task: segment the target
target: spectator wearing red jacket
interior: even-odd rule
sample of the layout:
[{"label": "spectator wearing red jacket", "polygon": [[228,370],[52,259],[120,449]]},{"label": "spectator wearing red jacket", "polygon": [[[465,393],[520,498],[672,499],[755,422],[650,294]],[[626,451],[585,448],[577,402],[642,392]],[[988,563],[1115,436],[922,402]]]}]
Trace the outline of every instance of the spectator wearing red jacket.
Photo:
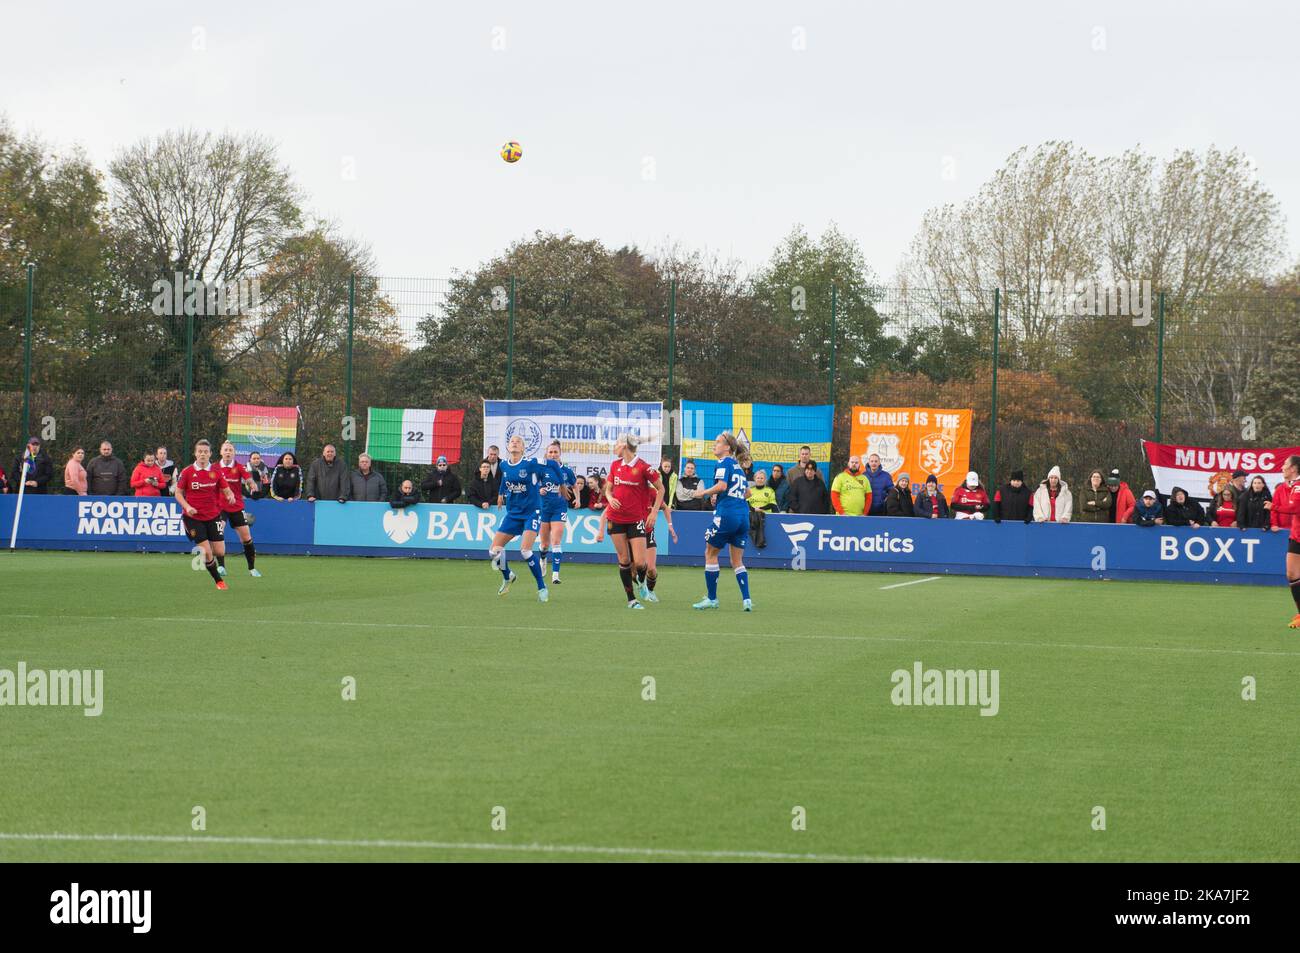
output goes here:
[{"label": "spectator wearing red jacket", "polygon": [[1296,511],[1292,509],[1290,501],[1292,496],[1293,482],[1300,484],[1300,480],[1294,481],[1285,479],[1278,483],[1274,490],[1272,502],[1269,506],[1271,526],[1274,531],[1291,531],[1293,527],[1293,516]]},{"label": "spectator wearing red jacket", "polygon": [[1122,524],[1129,524],[1136,502],[1135,497],[1127,483],[1121,480],[1119,468],[1112,468],[1105,482],[1111,493],[1112,500],[1110,513],[1111,517],[1110,522]]},{"label": "spectator wearing red jacket", "polygon": [[992,505],[987,492],[980,484],[976,471],[968,471],[964,484],[954,489],[949,505],[952,511],[954,519],[969,519],[984,520]]},{"label": "spectator wearing red jacket", "polygon": [[162,495],[161,487],[165,485],[166,481],[161,468],[156,465],[155,453],[148,451],[143,455],[143,461],[135,466],[130,481],[135,496],[158,497]]},{"label": "spectator wearing red jacket", "polygon": [[1287,581],[1298,612],[1287,626],[1292,629],[1300,629],[1300,520],[1294,519],[1300,512],[1300,455],[1290,455],[1283,468],[1283,482],[1279,484],[1272,503],[1266,505],[1273,513],[1290,519],[1290,534],[1285,566]]}]

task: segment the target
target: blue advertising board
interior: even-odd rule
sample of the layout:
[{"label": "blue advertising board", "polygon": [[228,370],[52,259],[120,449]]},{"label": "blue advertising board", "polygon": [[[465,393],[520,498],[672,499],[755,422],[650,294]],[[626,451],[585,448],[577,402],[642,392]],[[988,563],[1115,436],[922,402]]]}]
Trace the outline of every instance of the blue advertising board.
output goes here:
[{"label": "blue advertising board", "polygon": [[[183,531],[180,505],[172,498],[51,495],[24,495],[16,545],[20,548],[124,551],[188,552],[193,548]],[[260,553],[287,554],[308,552],[312,544],[313,505],[299,502],[262,501],[246,501],[245,508],[255,517],[253,533]],[[0,495],[0,536],[7,547],[12,529],[17,500],[16,494]]]}]

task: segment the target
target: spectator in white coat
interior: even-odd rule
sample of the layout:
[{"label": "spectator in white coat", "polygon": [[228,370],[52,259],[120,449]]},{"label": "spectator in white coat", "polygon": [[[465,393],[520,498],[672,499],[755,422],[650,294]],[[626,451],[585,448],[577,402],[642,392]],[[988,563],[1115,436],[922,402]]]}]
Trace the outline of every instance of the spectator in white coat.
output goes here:
[{"label": "spectator in white coat", "polygon": [[1041,482],[1034,495],[1033,504],[1034,522],[1050,522],[1067,523],[1071,521],[1073,504],[1072,495],[1067,484],[1061,478],[1059,466],[1053,466],[1049,472],[1047,479]]}]

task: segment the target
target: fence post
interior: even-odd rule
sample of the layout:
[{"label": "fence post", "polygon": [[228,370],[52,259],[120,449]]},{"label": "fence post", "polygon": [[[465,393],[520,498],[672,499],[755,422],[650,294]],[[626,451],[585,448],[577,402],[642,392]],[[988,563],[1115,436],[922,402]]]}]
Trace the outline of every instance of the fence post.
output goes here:
[{"label": "fence post", "polygon": [[1162,438],[1162,402],[1163,380],[1163,364],[1165,313],[1165,294],[1162,290],[1158,295],[1157,340],[1157,375],[1155,395],[1155,441],[1160,442]]},{"label": "fence post", "polygon": [[185,375],[185,394],[182,451],[181,460],[187,459],[192,444],[192,402],[193,368],[194,324],[194,315],[186,312],[186,352]]},{"label": "fence post", "polygon": [[34,264],[28,264],[24,328],[24,379],[21,440],[25,443],[32,434],[30,423],[30,403],[32,368],[33,303],[34,293]]},{"label": "fence post", "polygon": [[992,371],[991,417],[990,424],[990,465],[986,485],[997,486],[997,451],[996,447],[998,407],[998,373],[1000,326],[1000,307],[1001,303],[1000,288],[994,288]]},{"label": "fence post", "polygon": [[836,396],[836,358],[837,290],[836,285],[832,282],[831,289],[830,350],[828,392],[830,405],[834,405]]},{"label": "fence post", "polygon": [[669,320],[668,327],[668,347],[667,364],[668,370],[667,393],[668,426],[667,443],[669,447],[673,446],[675,410],[673,398],[674,379],[676,305],[677,281],[673,279],[670,286]]},{"label": "fence post", "polygon": [[[348,286],[347,345],[346,356],[345,385],[346,390],[345,405],[345,416],[350,418],[352,414],[353,382],[353,362],[355,311],[355,274],[350,274]],[[345,451],[344,458],[345,464],[351,465],[354,438],[349,438],[345,443]],[[349,428],[349,433],[355,433],[355,425]]]},{"label": "fence post", "polygon": [[506,400],[513,400],[513,367],[514,345],[515,308],[516,300],[516,278],[512,274],[510,281],[508,307],[507,361]]}]

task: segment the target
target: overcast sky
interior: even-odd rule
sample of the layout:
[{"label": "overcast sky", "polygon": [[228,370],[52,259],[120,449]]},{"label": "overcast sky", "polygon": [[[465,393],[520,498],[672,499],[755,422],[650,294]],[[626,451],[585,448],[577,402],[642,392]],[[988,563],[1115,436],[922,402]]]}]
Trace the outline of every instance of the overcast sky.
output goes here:
[{"label": "overcast sky", "polygon": [[[817,233],[832,219],[859,241],[876,276],[889,281],[927,208],[967,198],[1017,147],[1068,138],[1103,156],[1139,143],[1162,158],[1179,148],[1238,147],[1253,158],[1288,219],[1289,264],[1300,249],[1300,170],[1296,103],[1300,4],[1277,2],[968,3],[660,2],[650,3],[337,3],[21,3],[3,0],[4,54],[0,59],[0,106],[21,132],[37,132],[59,147],[80,143],[102,167],[122,146],[179,126],[271,135],[308,196],[310,211],[369,243],[385,276],[442,276],[472,267],[539,228],[652,249],[671,239],[758,265],[796,221]],[[507,139],[522,142],[524,159],[510,167],[497,154]]]}]

